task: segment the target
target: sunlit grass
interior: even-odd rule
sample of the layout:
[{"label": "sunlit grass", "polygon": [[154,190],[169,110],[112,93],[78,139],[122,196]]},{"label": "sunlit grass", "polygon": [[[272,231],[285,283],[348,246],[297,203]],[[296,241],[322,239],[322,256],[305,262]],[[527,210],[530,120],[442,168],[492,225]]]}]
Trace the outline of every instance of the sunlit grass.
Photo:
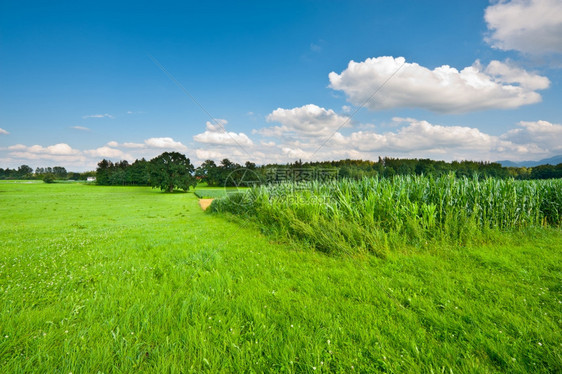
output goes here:
[{"label": "sunlit grass", "polygon": [[247,187],[209,187],[204,184],[197,186],[193,191],[195,195],[199,198],[218,198],[225,197],[232,194],[242,193],[247,191],[250,189]]},{"label": "sunlit grass", "polygon": [[273,243],[249,225],[235,223],[201,211],[193,193],[166,194],[149,188],[88,186],[79,184],[0,184],[0,372],[7,372],[212,372],[368,372],[379,371],[404,372],[561,372],[561,234],[556,229],[537,229],[501,236],[493,245],[457,247],[440,244],[420,250],[406,245],[391,252],[385,260],[370,256],[334,257],[288,245]]}]

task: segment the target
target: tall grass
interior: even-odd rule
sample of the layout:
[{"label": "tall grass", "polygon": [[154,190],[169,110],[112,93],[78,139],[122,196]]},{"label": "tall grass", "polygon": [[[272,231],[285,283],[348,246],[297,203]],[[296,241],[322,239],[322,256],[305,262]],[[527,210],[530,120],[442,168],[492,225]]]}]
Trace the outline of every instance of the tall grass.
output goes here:
[{"label": "tall grass", "polygon": [[498,179],[458,178],[451,175],[437,178],[421,176],[397,176],[391,179],[367,178],[357,181],[347,179],[325,182],[290,183],[256,187],[244,194],[233,195],[214,201],[210,211],[232,213],[252,217],[265,229],[278,234],[301,239],[317,249],[325,252],[348,253],[367,251],[383,256],[392,244],[405,241],[413,244],[424,243],[428,240],[443,240],[464,243],[472,239],[482,237],[493,230],[504,230],[543,225],[560,225],[562,218],[562,180],[529,181],[502,180]]}]

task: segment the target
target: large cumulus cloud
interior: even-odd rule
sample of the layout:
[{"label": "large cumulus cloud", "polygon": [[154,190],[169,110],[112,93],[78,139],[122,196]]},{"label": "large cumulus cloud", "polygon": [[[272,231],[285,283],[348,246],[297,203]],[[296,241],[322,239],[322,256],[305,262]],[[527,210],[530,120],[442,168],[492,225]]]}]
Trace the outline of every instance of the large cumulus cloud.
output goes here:
[{"label": "large cumulus cloud", "polygon": [[501,1],[488,7],[485,12],[485,20],[490,31],[486,41],[494,47],[503,50],[515,50],[525,53],[531,54],[562,53],[562,1],[558,0],[512,0],[510,1]]},{"label": "large cumulus cloud", "polygon": [[[362,62],[350,61],[347,68],[339,74],[332,71],[329,75],[331,89],[343,91],[353,105],[365,105],[368,109],[375,110],[398,108],[421,108],[436,112],[447,113],[459,113],[490,109],[511,109],[541,101],[541,95],[535,91],[548,88],[550,83],[547,78],[524,70],[499,61],[493,61],[485,68],[477,61],[471,66],[459,70],[448,65],[444,65],[431,70],[416,63],[407,63],[403,57],[382,56],[384,57],[369,58]],[[384,85],[381,91],[372,97],[373,93]]]}]

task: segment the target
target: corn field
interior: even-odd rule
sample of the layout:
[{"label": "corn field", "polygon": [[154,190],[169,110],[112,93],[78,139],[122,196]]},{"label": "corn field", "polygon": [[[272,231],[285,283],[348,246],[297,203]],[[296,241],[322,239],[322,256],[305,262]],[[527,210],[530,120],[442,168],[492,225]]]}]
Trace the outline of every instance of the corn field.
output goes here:
[{"label": "corn field", "polygon": [[318,182],[290,183],[254,187],[246,193],[236,194],[215,200],[211,206],[211,212],[227,212],[248,217],[258,223],[265,231],[278,235],[300,239],[316,249],[330,253],[354,253],[365,251],[383,256],[387,250],[397,243],[423,244],[430,240],[445,240],[463,243],[494,230],[509,230],[535,226],[559,226],[562,222],[562,180],[524,181],[492,179],[458,178],[451,175],[437,178],[418,176],[397,176],[391,179],[368,178],[358,181],[344,179],[322,183]]}]

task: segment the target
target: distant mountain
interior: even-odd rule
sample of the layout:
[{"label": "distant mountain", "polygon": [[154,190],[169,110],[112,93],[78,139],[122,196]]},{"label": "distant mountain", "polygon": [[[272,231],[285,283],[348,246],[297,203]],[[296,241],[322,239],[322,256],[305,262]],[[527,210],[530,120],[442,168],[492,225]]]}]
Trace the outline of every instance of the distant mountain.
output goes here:
[{"label": "distant mountain", "polygon": [[558,155],[553,157],[544,159],[537,161],[524,161],[516,162],[507,160],[495,161],[505,167],[533,167],[546,164],[555,165],[562,163],[562,155]]}]

